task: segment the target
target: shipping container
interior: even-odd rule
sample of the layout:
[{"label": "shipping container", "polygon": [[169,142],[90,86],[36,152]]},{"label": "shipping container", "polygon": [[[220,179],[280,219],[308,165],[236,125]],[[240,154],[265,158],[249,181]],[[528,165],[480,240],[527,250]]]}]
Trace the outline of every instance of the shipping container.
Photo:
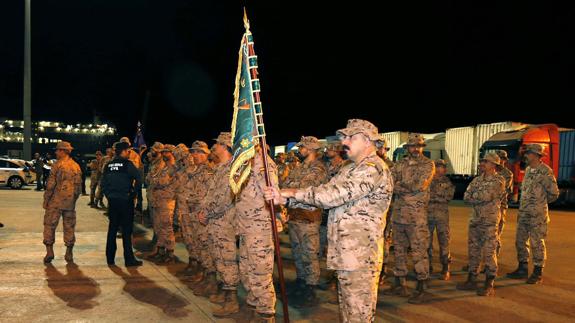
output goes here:
[{"label": "shipping container", "polygon": [[483,143],[489,139],[493,135],[500,132],[517,129],[525,126],[525,124],[514,122],[499,122],[488,124],[480,124],[476,126],[455,128],[447,129],[445,141],[446,159],[449,164],[448,173],[460,175],[476,175],[479,162],[479,150]]},{"label": "shipping container", "polygon": [[571,183],[575,182],[575,130],[568,131],[561,131],[559,135],[560,139],[559,150],[559,168],[557,181],[561,183]]},{"label": "shipping container", "polygon": [[[393,132],[391,132],[381,133],[381,136],[386,139],[388,144],[389,150],[389,152],[393,153],[406,142],[408,138],[409,132],[397,131]],[[391,156],[389,156],[389,158],[394,158]]]}]

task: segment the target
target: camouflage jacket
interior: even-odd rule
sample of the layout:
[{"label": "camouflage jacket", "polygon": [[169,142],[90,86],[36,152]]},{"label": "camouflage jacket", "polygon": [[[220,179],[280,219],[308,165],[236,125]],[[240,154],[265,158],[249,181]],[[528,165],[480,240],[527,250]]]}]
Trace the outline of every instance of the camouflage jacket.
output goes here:
[{"label": "camouflage jacket", "polygon": [[162,161],[157,165],[155,165],[154,169],[148,173],[149,190],[151,190],[151,201],[152,207],[158,207],[175,199],[175,190],[177,186],[177,183],[175,179],[175,173],[176,169],[174,165],[169,165]]},{"label": "camouflage jacket", "polygon": [[388,168],[392,169],[394,166],[394,162],[386,156],[385,158],[382,158],[385,163],[388,167]]},{"label": "camouflage jacket", "polygon": [[187,200],[189,208],[193,212],[197,212],[206,197],[208,190],[208,186],[210,182],[211,178],[214,174],[214,170],[207,161],[206,163],[198,165],[195,170],[191,175],[190,179],[187,183],[186,188],[189,193]]},{"label": "camouflage jacket", "polygon": [[393,222],[401,224],[427,224],[427,214],[426,210],[429,199],[429,188],[435,172],[435,167],[434,162],[421,154],[418,158],[408,157],[403,159],[394,166],[391,170],[394,182],[394,194],[396,194],[396,201],[398,212],[393,212]]},{"label": "camouflage jacket", "polygon": [[89,165],[90,173],[90,177],[92,182],[94,183],[100,180],[102,173],[100,172],[101,168],[101,163],[102,159],[101,158],[99,162],[97,159],[95,159],[91,161]]},{"label": "camouflage jacket", "polygon": [[81,186],[82,180],[80,167],[71,157],[64,160],[59,160],[52,165],[51,171],[47,181],[46,188],[44,195],[44,208],[55,208],[65,210],[75,210],[75,205],[77,200],[81,193]]},{"label": "camouflage jacket", "polygon": [[507,209],[508,207],[508,200],[509,196],[513,193],[513,173],[506,167],[502,167],[498,172],[498,174],[504,178],[505,182],[505,197],[502,202],[502,209]]},{"label": "camouflage jacket", "polygon": [[281,186],[289,174],[289,168],[287,164],[285,163],[281,163],[277,165],[278,178],[280,183]]},{"label": "camouflage jacket", "polygon": [[551,203],[558,199],[559,193],[557,183],[552,170],[548,165],[542,163],[535,168],[527,167],[525,170],[525,176],[521,185],[521,192],[519,212],[519,217],[537,217],[542,216],[548,219],[548,203]]},{"label": "camouflage jacket", "polygon": [[[267,185],[265,177],[265,170],[261,156],[261,154],[257,154],[252,161],[252,171],[249,178],[239,194],[235,202],[236,214],[236,221],[239,232],[262,232],[271,233],[271,216],[269,210],[268,203],[264,197],[263,190]],[[274,187],[279,188],[278,181],[277,168],[275,163],[269,156],[268,161],[268,169],[271,182]]]},{"label": "camouflage jacket", "polygon": [[201,203],[201,209],[203,209],[209,219],[220,218],[229,210],[233,207],[234,200],[234,196],[230,186],[229,178],[231,167],[231,159],[230,161],[216,165],[213,176],[211,176],[207,185],[207,192],[205,197]]},{"label": "camouflage jacket", "polygon": [[[292,170],[283,184],[283,188],[296,188],[301,189],[313,186],[319,186],[327,181],[327,170],[324,164],[318,159],[308,163],[304,162],[298,167]],[[295,207],[288,207],[288,212],[290,219],[295,221],[314,222],[321,221],[321,210],[319,209],[312,210]]]},{"label": "camouflage jacket", "polygon": [[142,163],[140,155],[132,149],[129,149],[128,151],[129,153],[128,160],[130,160],[138,170],[142,169],[143,167],[143,163]]},{"label": "camouflage jacket", "polygon": [[447,176],[441,176],[439,177],[434,177],[430,185],[430,198],[428,206],[428,220],[439,220],[448,221],[449,217],[448,207],[448,203],[453,199],[455,191],[455,187]]},{"label": "camouflage jacket", "polygon": [[107,156],[103,156],[100,162],[99,169],[100,174],[103,174],[104,171],[106,166],[113,158],[106,155]]},{"label": "camouflage jacket", "polygon": [[328,221],[328,251],[327,264],[330,269],[339,270],[380,270],[383,259],[383,235],[386,213],[390,203],[393,191],[393,183],[390,171],[381,159],[374,153],[356,163],[352,162],[345,166],[328,183],[315,187],[313,186],[296,191],[295,198],[289,200],[289,204],[298,202],[326,209],[330,209]]},{"label": "camouflage jacket", "polygon": [[184,160],[180,161],[176,164],[176,170],[175,175],[176,185],[175,189],[176,197],[179,202],[177,203],[187,202],[190,193],[188,189],[189,186],[188,183],[193,177],[197,167],[193,164],[193,160],[189,159]]},{"label": "camouflage jacket", "polygon": [[467,188],[464,197],[464,201],[472,206],[473,208],[470,222],[493,225],[499,223],[502,199],[505,197],[505,180],[500,175],[496,174],[489,176],[482,174],[473,179]]},{"label": "camouflage jacket", "polygon": [[331,162],[333,161],[331,160],[327,163],[326,168],[327,166],[327,173],[328,179],[330,179],[334,177],[339,171],[347,162],[345,160],[341,160],[335,163]]}]

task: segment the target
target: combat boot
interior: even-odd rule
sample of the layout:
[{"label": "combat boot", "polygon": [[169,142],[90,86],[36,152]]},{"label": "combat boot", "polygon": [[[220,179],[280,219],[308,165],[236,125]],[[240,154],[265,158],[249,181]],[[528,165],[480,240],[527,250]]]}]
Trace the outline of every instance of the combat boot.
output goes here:
[{"label": "combat boot", "polygon": [[534,266],[534,268],[533,272],[529,278],[526,282],[528,284],[537,284],[542,282],[542,275],[543,267],[541,266]]},{"label": "combat boot", "polygon": [[417,281],[416,292],[408,299],[408,303],[413,304],[423,304],[427,302],[428,300],[428,295],[425,291],[425,288],[426,280],[419,280]]},{"label": "combat boot", "polygon": [[297,278],[295,282],[295,284],[294,288],[290,291],[288,292],[288,296],[297,296],[303,293],[306,285],[306,281],[303,279]]},{"label": "combat boot", "polygon": [[254,316],[250,321],[250,323],[275,323],[275,314],[261,313],[256,312]]},{"label": "combat boot", "polygon": [[442,269],[440,279],[445,281],[450,280],[450,266],[448,262],[442,264]]},{"label": "combat boot", "polygon": [[188,278],[188,281],[193,284],[195,284],[199,283],[203,281],[205,277],[205,269],[201,268],[201,265],[198,266],[198,271],[193,275]]},{"label": "combat boot", "polygon": [[225,302],[225,298],[226,294],[221,285],[219,285],[218,288],[217,292],[214,294],[210,295],[209,300],[211,302],[215,304],[222,304]]},{"label": "combat boot", "polygon": [[461,290],[477,290],[477,274],[475,273],[469,273],[466,281],[462,283],[458,283],[456,286],[456,289]]},{"label": "combat boot", "polygon": [[220,309],[213,310],[212,315],[219,318],[228,316],[239,312],[239,305],[237,297],[237,290],[225,290],[225,301]]},{"label": "combat boot", "polygon": [[158,264],[162,265],[166,265],[173,264],[176,262],[176,259],[173,253],[175,252],[172,250],[166,249],[164,256],[160,259],[158,260]]},{"label": "combat boot", "polygon": [[477,295],[482,296],[494,296],[495,294],[494,284],[495,276],[486,276],[485,285],[477,291]]},{"label": "combat boot", "polygon": [[404,277],[395,277],[393,285],[389,288],[383,291],[383,294],[386,295],[392,296],[394,295],[404,297],[409,297],[410,295],[409,291],[406,284],[406,278]]},{"label": "combat boot", "polygon": [[507,274],[507,278],[516,279],[527,279],[528,277],[528,263],[526,262],[520,262],[517,269],[516,270],[512,272]]},{"label": "combat boot", "polygon": [[216,275],[215,273],[211,273],[206,277],[205,282],[202,286],[197,288],[198,289],[194,291],[194,295],[198,296],[207,297],[218,292],[218,287],[216,279]]},{"label": "combat boot", "polygon": [[148,255],[144,257],[146,258],[144,259],[151,261],[158,255],[160,251],[160,247],[156,247],[154,251]]},{"label": "combat boot", "polygon": [[68,246],[66,250],[65,257],[66,262],[68,263],[72,263],[73,261],[73,246]]},{"label": "combat boot", "polygon": [[195,274],[198,266],[198,264],[195,260],[190,257],[189,260],[188,264],[185,269],[177,273],[178,276],[184,276],[189,277]]},{"label": "combat boot", "polygon": [[51,262],[54,258],[54,256],[53,245],[46,245],[46,254],[43,260],[44,263],[51,263]]}]

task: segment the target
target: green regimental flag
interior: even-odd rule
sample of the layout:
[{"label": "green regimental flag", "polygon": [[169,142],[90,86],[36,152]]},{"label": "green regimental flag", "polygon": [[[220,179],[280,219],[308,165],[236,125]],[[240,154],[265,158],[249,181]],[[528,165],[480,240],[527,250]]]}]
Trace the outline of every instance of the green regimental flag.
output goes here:
[{"label": "green regimental flag", "polygon": [[265,136],[260,98],[260,86],[258,77],[257,62],[257,57],[254,51],[253,37],[249,29],[249,22],[244,10],[244,18],[245,32],[240,43],[239,58],[235,84],[234,99],[234,110],[231,133],[232,139],[233,158],[231,167],[230,178],[230,184],[232,191],[236,194],[240,192],[242,185],[249,177],[251,170],[251,160],[255,155],[255,147],[259,137]]}]

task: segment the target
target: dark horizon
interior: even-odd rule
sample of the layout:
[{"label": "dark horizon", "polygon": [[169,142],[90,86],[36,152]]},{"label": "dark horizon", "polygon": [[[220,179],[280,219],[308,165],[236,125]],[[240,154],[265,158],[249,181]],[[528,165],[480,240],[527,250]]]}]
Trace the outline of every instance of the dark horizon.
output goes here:
[{"label": "dark horizon", "polygon": [[[328,136],[343,126],[348,118],[365,118],[375,123],[382,132],[401,130],[428,133],[441,132],[447,128],[502,121],[533,123],[556,123],[562,127],[575,128],[575,120],[565,118],[563,111],[574,107],[573,82],[573,7],[558,8],[548,4],[504,4],[429,3],[413,8],[408,4],[394,3],[378,9],[355,4],[325,6],[303,2],[276,3],[246,1],[260,67],[264,115],[270,143],[280,144],[296,140],[302,135]],[[178,143],[212,139],[221,131],[230,129],[238,48],[243,30],[242,5],[178,0],[163,4],[148,0],[101,1],[90,3],[65,0],[61,1],[32,1],[32,119],[91,123],[95,114],[116,125],[120,135],[134,136],[137,120],[143,120],[146,140]],[[0,117],[22,119],[22,83],[24,7],[22,2],[0,3]],[[148,90],[150,94],[147,111],[144,107]],[[443,115],[442,122],[429,116]]]}]

